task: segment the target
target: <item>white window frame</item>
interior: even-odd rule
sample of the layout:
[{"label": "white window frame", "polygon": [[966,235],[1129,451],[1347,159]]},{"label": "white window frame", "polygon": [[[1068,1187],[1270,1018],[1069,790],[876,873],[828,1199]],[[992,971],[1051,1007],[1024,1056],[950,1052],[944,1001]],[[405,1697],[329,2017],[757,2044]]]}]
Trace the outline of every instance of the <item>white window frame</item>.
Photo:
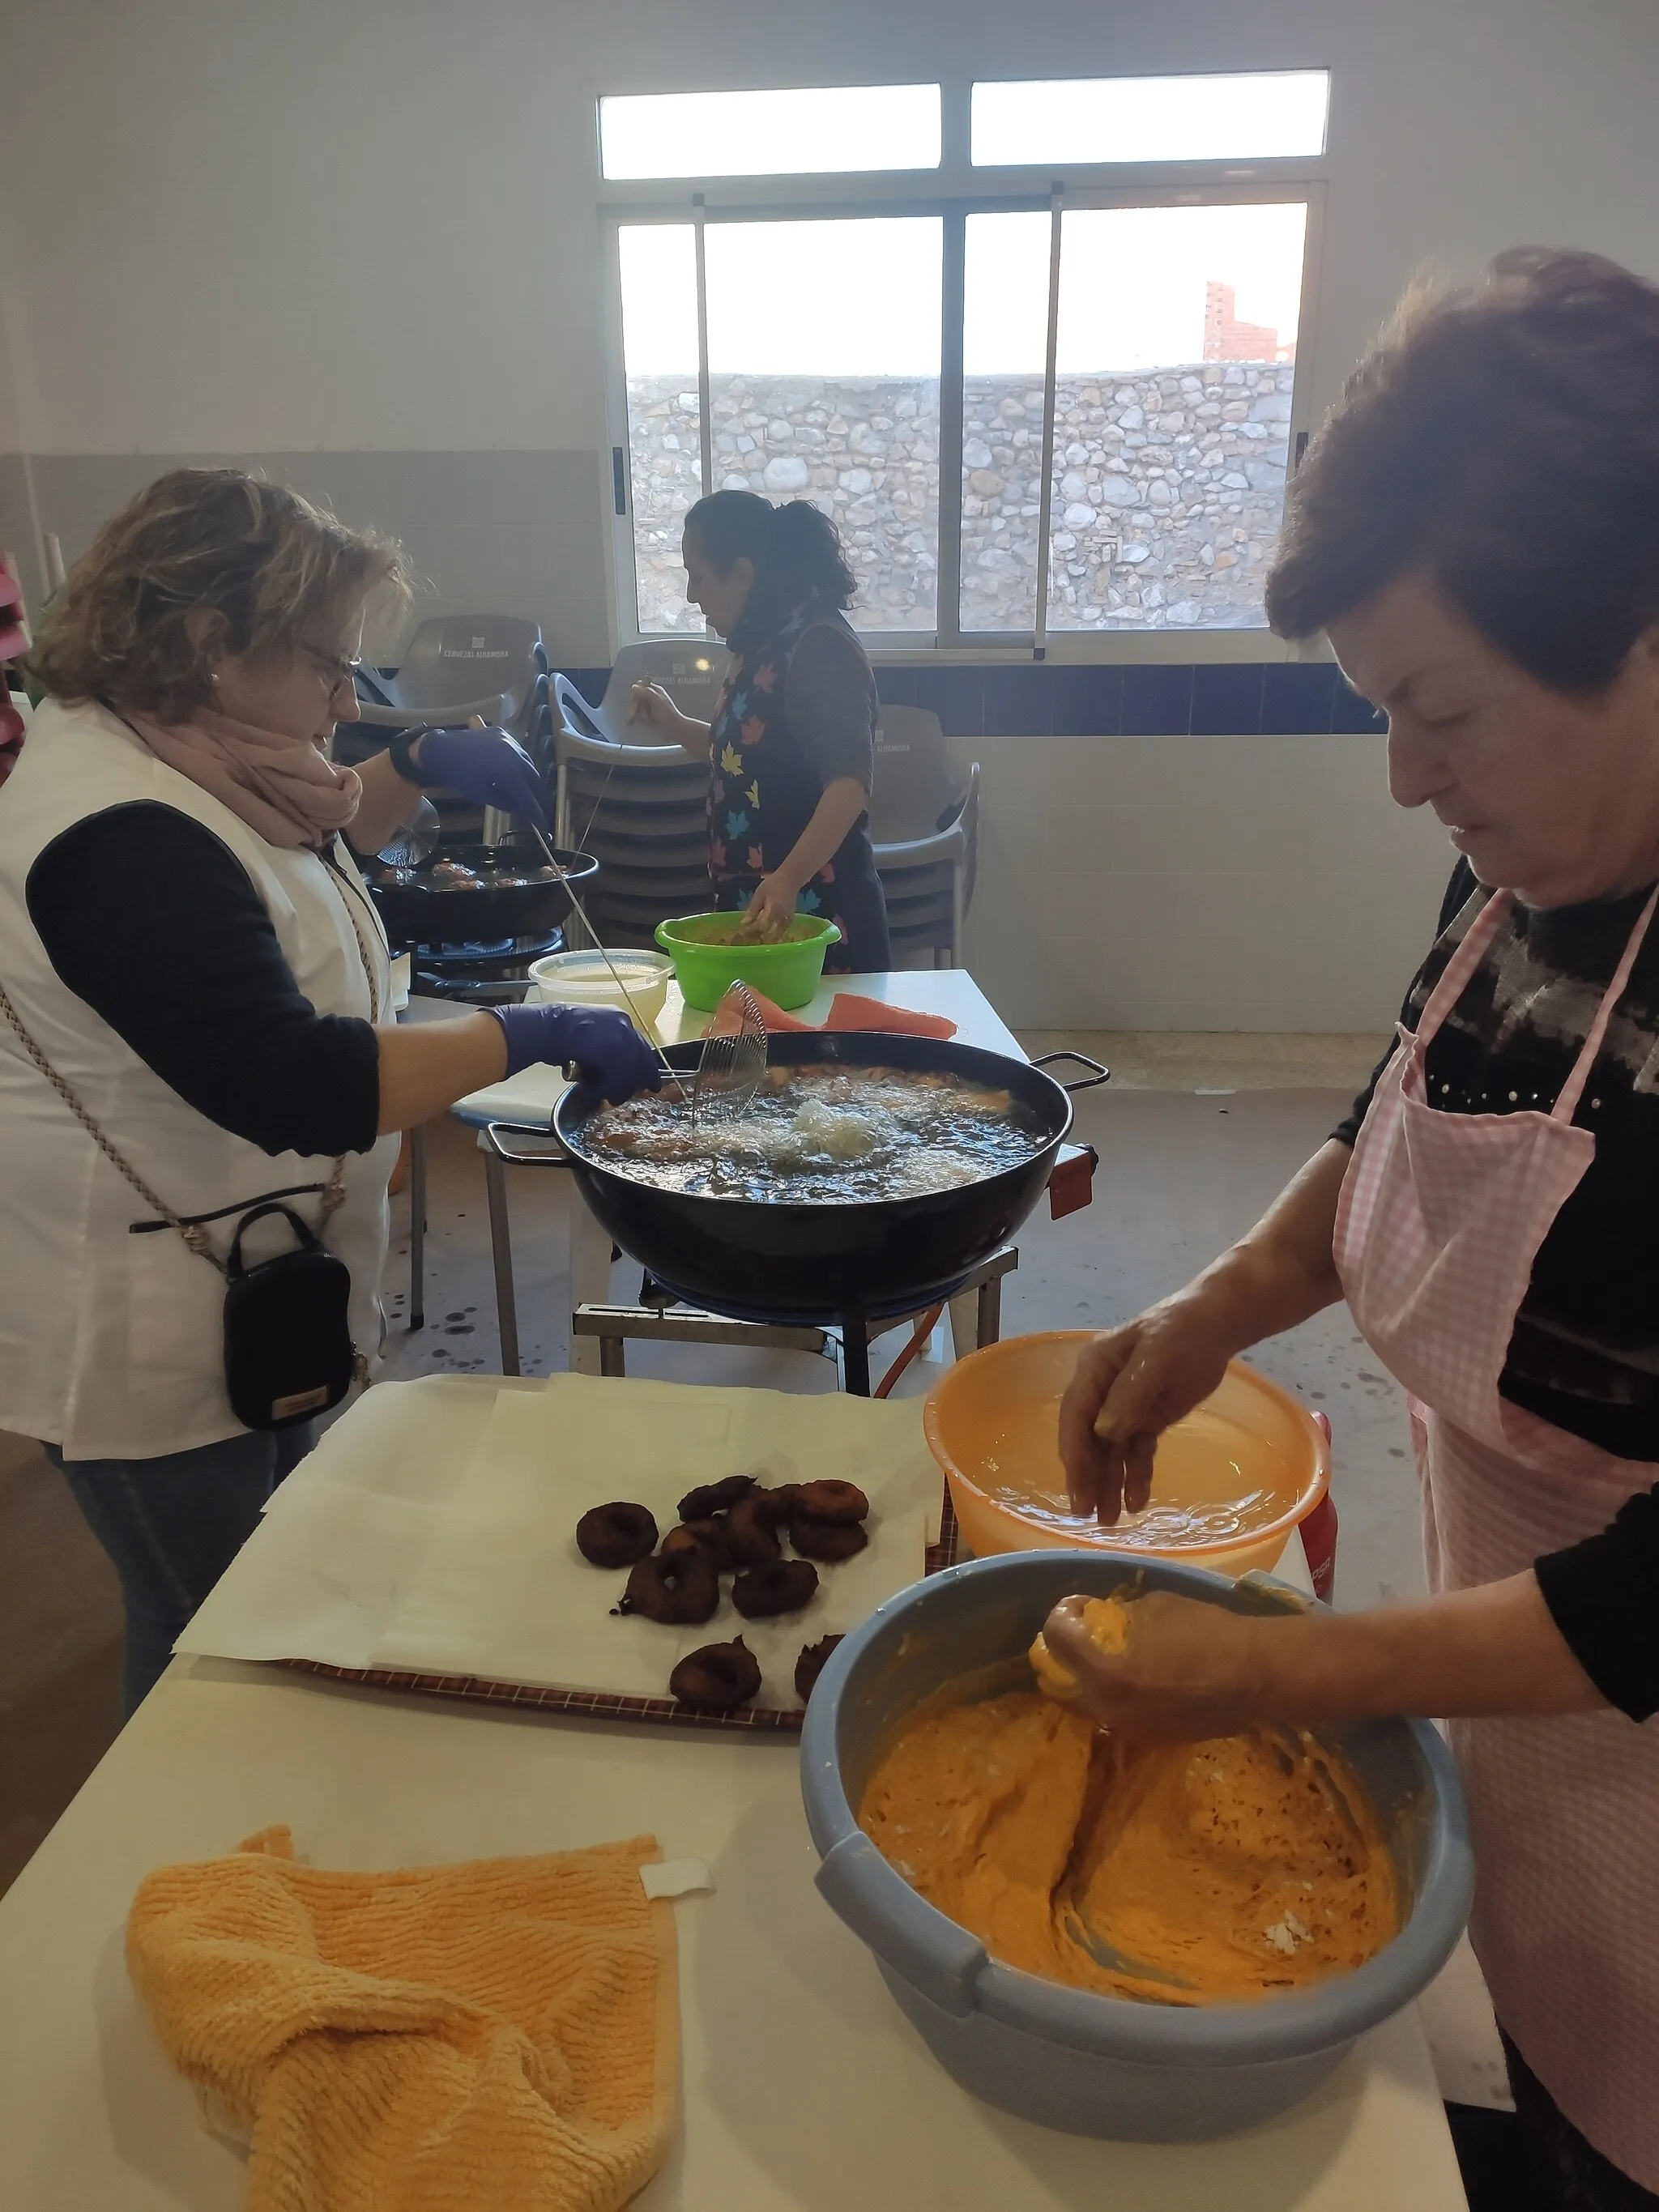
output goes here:
[{"label": "white window frame", "polygon": [[[630,464],[617,231],[626,223],[737,222],[932,214],[944,222],[941,319],[939,579],[941,606],[934,631],[860,631],[872,659],[908,663],[993,662],[1086,664],[1267,662],[1307,659],[1309,652],[1260,628],[962,634],[958,627],[965,219],[974,214],[1076,209],[1303,202],[1307,221],[1288,450],[1291,469],[1308,429],[1328,154],[1310,158],[1077,166],[1055,175],[1034,167],[974,167],[969,161],[969,78],[942,83],[943,156],[939,170],[796,176],[605,183],[599,203],[604,264],[603,368],[610,460],[620,449],[625,477]],[[611,512],[613,613],[618,644],[696,634],[639,631],[631,484],[623,513]],[[598,87],[593,94],[594,173],[598,175]],[[657,88],[606,83],[606,93]],[[1044,435],[1053,417],[1050,377]]]}]

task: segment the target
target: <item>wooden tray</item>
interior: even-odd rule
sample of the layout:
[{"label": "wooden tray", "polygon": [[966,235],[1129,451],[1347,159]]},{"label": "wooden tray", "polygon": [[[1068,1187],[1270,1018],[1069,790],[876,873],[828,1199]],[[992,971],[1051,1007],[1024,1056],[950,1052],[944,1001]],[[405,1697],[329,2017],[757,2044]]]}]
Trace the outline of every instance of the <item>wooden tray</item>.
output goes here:
[{"label": "wooden tray", "polygon": [[[687,1710],[671,1698],[653,1698],[593,1691],[538,1687],[473,1677],[372,1668],[349,1668],[311,1660],[290,1658],[276,1662],[289,1668],[331,1680],[404,1692],[505,1705],[527,1711],[747,1732],[799,1734],[805,1710],[744,1709],[726,1715]],[[939,1541],[927,1548],[925,1572],[931,1575],[955,1565],[958,1535],[948,1487],[943,1498]]]}]

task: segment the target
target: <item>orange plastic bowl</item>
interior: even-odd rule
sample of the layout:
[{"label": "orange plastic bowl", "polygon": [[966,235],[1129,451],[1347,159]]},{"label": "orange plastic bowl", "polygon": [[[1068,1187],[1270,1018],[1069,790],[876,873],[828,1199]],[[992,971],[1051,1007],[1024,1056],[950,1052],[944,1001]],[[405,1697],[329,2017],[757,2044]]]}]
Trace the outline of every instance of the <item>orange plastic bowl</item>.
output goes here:
[{"label": "orange plastic bowl", "polygon": [[1242,1362],[1232,1362],[1218,1389],[1159,1439],[1149,1505],[1108,1529],[1071,1512],[1056,1439],[1059,1402],[1091,1332],[1032,1334],[991,1345],[958,1362],[931,1390],[923,1412],[927,1442],[946,1476],[962,1538],[976,1556],[1052,1547],[1146,1553],[1232,1576],[1273,1568],[1293,1531],[1325,1497],[1329,1480],[1329,1448],[1320,1423],[1292,1397]]}]

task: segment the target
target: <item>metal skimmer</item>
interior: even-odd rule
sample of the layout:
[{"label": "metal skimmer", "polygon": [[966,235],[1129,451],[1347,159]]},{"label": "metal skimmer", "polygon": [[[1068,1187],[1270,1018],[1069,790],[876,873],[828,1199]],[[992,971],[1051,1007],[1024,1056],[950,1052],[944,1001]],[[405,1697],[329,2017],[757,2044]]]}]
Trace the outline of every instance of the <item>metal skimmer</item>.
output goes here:
[{"label": "metal skimmer", "polygon": [[422,797],[412,822],[397,830],[386,845],[381,848],[378,857],[391,866],[416,867],[435,850],[441,830],[441,817],[430,801]]},{"label": "metal skimmer", "polygon": [[691,1109],[693,1129],[739,1118],[750,1106],[767,1070],[769,1039],[758,997],[745,982],[734,981],[720,999],[711,1030],[705,1037],[692,1088]]}]

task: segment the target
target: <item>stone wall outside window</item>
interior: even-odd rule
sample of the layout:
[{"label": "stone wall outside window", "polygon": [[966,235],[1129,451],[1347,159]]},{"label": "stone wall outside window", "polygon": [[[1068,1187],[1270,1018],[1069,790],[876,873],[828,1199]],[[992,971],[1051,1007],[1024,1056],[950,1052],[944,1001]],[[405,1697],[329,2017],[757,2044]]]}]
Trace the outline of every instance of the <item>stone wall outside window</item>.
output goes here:
[{"label": "stone wall outside window", "polygon": [[[1262,579],[1279,533],[1286,471],[1294,366],[1287,362],[1208,362],[1154,370],[1064,378],[1057,383],[1049,620],[1052,630],[1261,628]],[[928,379],[725,375],[711,380],[714,483],[781,498],[810,496],[836,518],[861,588],[853,619],[861,629],[931,632],[936,622],[939,453],[937,385]],[[961,617],[964,633],[1030,630],[1033,623],[1042,394],[1028,379],[1001,375],[965,380]],[[635,544],[641,630],[700,629],[700,619],[685,606],[678,550],[681,520],[700,493],[700,437],[695,379],[659,377],[629,380]]]}]

